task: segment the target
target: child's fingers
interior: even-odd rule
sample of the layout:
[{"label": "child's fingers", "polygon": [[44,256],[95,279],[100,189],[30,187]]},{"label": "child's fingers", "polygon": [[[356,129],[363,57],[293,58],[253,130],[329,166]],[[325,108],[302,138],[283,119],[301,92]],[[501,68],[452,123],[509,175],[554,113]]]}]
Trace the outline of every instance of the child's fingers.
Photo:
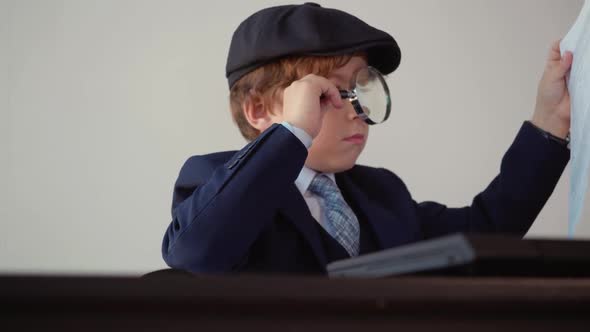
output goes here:
[{"label": "child's fingers", "polygon": [[548,57],[547,68],[552,81],[555,80],[561,80],[566,74],[570,69],[573,62],[573,54],[569,51],[565,51],[562,56],[560,47],[561,39],[560,39],[553,42],[549,51]]},{"label": "child's fingers", "polygon": [[324,101],[331,103],[334,107],[339,108],[343,106],[343,102],[339,91],[335,85],[329,80],[325,78],[317,76],[318,82],[321,88],[322,94],[326,100]]},{"label": "child's fingers", "polygon": [[571,67],[571,66],[573,62],[573,53],[569,51],[566,51],[561,59],[558,71],[558,75],[560,76],[564,76]]},{"label": "child's fingers", "polygon": [[328,88],[328,90],[323,94],[328,97],[330,102],[334,107],[338,108],[342,107],[343,103],[339,90],[334,86],[332,86]]},{"label": "child's fingers", "polygon": [[558,61],[561,59],[560,46],[561,39],[554,41],[551,45],[548,56],[548,60],[553,61]]},{"label": "child's fingers", "polygon": [[573,63],[573,56],[572,52],[566,51],[560,59],[556,60],[553,65],[548,67],[548,74],[551,81],[558,80],[562,80],[570,69]]}]

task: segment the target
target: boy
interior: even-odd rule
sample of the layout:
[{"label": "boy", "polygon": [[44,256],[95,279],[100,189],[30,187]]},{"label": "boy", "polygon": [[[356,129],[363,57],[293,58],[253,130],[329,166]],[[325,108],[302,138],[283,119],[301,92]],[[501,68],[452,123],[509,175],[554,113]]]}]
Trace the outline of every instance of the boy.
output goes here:
[{"label": "boy", "polygon": [[569,99],[564,77],[573,60],[570,52],[561,62],[557,43],[553,45],[544,75],[539,84],[537,103],[532,121],[524,123],[514,142],[504,156],[500,173],[485,190],[475,197],[471,206],[452,209],[434,202],[415,203],[401,179],[388,170],[354,165],[367,140],[368,126],[355,112],[350,102],[340,98],[339,90],[350,90],[358,72],[372,65],[386,75],[399,66],[401,54],[393,37],[366,24],[350,14],[309,4],[273,7],[262,10],[247,18],[235,31],[230,48],[226,70],[229,83],[232,114],[242,134],[251,142],[241,150],[191,157],[182,168],[175,186],[172,215],[173,219],[164,237],[162,249],[164,259],[170,267],[195,272],[218,273],[237,271],[277,273],[325,273],[325,266],[329,262],[454,232],[500,232],[524,235],[549,197],[569,159],[566,137],[569,130]]}]

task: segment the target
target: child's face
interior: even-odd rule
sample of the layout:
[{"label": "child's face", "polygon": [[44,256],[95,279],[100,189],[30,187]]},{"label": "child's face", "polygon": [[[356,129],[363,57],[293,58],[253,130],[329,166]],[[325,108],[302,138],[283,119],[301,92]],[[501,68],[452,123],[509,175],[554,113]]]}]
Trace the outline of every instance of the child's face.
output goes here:
[{"label": "child's face", "polygon": [[[314,140],[309,152],[305,165],[310,168],[320,172],[333,173],[345,171],[353,167],[357,159],[364,148],[368,137],[368,125],[361,119],[357,115],[351,103],[343,99],[345,106],[340,109],[330,108],[325,114],[320,132]],[[353,86],[357,72],[361,69],[367,67],[367,63],[363,57],[355,56],[344,66],[336,69],[326,77],[340,89],[350,90]]]},{"label": "child's face", "polygon": [[[354,166],[358,157],[364,148],[368,137],[368,125],[358,117],[351,103],[347,100],[343,100],[344,106],[338,109],[331,106],[326,110],[320,131],[313,141],[306,160],[305,165],[310,168],[319,172],[330,173],[335,173],[347,170]],[[357,71],[367,67],[367,61],[362,56],[354,56],[347,64],[331,72],[327,78],[339,89],[352,90]],[[274,123],[279,123],[283,122],[282,105],[276,104],[273,111],[262,117],[262,121],[251,121],[250,124],[259,130],[264,131]]]}]

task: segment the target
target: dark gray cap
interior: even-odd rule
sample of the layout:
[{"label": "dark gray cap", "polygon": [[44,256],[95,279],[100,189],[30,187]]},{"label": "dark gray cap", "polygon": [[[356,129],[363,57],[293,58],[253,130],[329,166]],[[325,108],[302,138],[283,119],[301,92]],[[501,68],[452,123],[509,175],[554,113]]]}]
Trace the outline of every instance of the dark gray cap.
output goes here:
[{"label": "dark gray cap", "polygon": [[226,67],[226,76],[230,87],[243,76],[261,66],[286,56],[295,55],[309,55],[328,56],[348,54],[364,50],[368,56],[368,64],[376,68],[385,75],[394,71],[399,65],[401,58],[401,52],[396,42],[392,36],[367,24],[355,16],[339,10],[322,7],[313,3],[306,3],[302,5],[288,5],[266,8],[255,13],[241,23],[232,36]]}]

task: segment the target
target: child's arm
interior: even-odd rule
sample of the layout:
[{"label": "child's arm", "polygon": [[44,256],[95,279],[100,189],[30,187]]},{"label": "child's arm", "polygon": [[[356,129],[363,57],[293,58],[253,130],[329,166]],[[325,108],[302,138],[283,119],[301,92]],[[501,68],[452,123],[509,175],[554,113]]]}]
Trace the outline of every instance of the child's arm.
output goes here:
[{"label": "child's arm", "polygon": [[531,123],[525,122],[519,132],[514,142],[503,157],[499,174],[493,180],[484,191],[477,195],[470,206],[462,208],[448,208],[444,205],[433,202],[414,203],[422,228],[427,238],[455,232],[484,232],[511,233],[524,236],[534,221],[553,191],[570,157],[569,149],[541,135]]},{"label": "child's arm", "polygon": [[535,110],[531,122],[525,122],[514,142],[503,158],[500,173],[483,192],[475,197],[470,207],[459,209],[448,209],[444,205],[428,202],[416,205],[427,234],[434,235],[456,231],[481,231],[508,232],[524,235],[552,193],[570,157],[569,150],[555,141],[547,138],[548,134],[541,134],[538,128],[560,139],[566,138],[570,127],[570,99],[565,77],[573,62],[573,56],[571,52],[560,53],[559,41],[554,41],[550,49],[544,72],[538,86]]},{"label": "child's arm", "polygon": [[280,125],[274,125],[263,133],[255,140],[233,156],[229,161],[216,167],[211,173],[211,160],[205,157],[192,157],[183,167],[175,188],[175,194],[194,189],[191,195],[173,207],[173,219],[165,234],[162,249],[164,259],[170,267],[196,272],[226,272],[238,268],[248,253],[249,248],[263,228],[273,220],[287,187],[293,184],[304,164],[307,154],[307,148],[288,130]]}]

